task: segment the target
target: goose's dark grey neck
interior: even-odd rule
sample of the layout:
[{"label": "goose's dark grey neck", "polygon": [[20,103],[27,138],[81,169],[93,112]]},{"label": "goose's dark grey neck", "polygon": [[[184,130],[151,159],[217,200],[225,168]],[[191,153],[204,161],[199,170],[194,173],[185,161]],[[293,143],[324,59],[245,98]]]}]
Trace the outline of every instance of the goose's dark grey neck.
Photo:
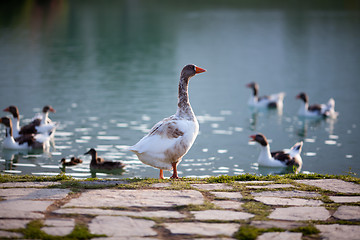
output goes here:
[{"label": "goose's dark grey neck", "polygon": [[188,89],[188,85],[190,77],[183,77],[183,75],[180,79],[179,83],[178,98],[178,107],[177,111],[176,116],[190,120],[193,120],[195,117],[189,101]]},{"label": "goose's dark grey neck", "polygon": [[251,89],[253,89],[253,96],[257,97],[258,95],[258,90],[256,86],[255,86]]},{"label": "goose's dark grey neck", "polygon": [[96,164],[97,162],[97,152],[92,152],[91,155],[92,159],[91,160],[91,164]]}]

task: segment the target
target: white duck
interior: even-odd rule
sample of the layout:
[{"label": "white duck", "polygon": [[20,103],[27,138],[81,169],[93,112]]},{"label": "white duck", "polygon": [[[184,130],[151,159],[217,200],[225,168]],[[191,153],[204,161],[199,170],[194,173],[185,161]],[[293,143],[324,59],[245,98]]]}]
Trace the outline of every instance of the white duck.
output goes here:
[{"label": "white duck", "polygon": [[278,93],[269,95],[270,96],[264,96],[260,97],[258,96],[259,86],[257,83],[253,82],[246,85],[247,87],[252,89],[253,93],[250,97],[248,101],[248,105],[252,107],[261,108],[279,108],[279,109],[283,107],[283,100],[285,96],[285,93],[283,92]]},{"label": "white duck", "polygon": [[163,170],[169,170],[173,169],[173,174],[170,178],[179,178],[177,172],[177,165],[181,162],[182,158],[189,150],[197,137],[199,129],[199,125],[189,102],[188,89],[188,85],[190,78],[199,73],[205,72],[206,70],[191,64],[185,66],[182,70],[180,77],[178,95],[178,103],[177,112],[173,115],[164,119],[153,126],[149,133],[133,146],[129,150],[133,151],[142,162],[149,165],[160,169],[160,179],[164,179]]},{"label": "white duck", "polygon": [[337,118],[339,112],[335,112],[335,100],[332,98],[330,98],[327,104],[317,104],[309,105],[308,97],[306,93],[302,92],[296,96],[297,99],[301,99],[302,103],[299,109],[298,114],[299,116],[313,118],[323,118],[321,117]]},{"label": "white duck", "polygon": [[273,167],[287,167],[296,166],[299,172],[302,166],[302,159],[300,155],[302,150],[303,143],[302,141],[297,143],[291,148],[289,152],[282,151],[270,152],[270,147],[266,138],[263,134],[250,135],[251,141],[258,142],[261,146],[261,150],[260,154],[258,158],[258,163],[260,166]]},{"label": "white duck", "polygon": [[16,150],[19,149],[38,149],[45,150],[49,148],[49,136],[47,136],[43,134],[39,134],[35,135],[33,134],[21,135],[15,139],[14,138],[12,132],[12,122],[10,118],[6,117],[2,117],[1,119],[0,117],[0,123],[2,123],[6,128],[6,136],[3,142],[3,148]]}]

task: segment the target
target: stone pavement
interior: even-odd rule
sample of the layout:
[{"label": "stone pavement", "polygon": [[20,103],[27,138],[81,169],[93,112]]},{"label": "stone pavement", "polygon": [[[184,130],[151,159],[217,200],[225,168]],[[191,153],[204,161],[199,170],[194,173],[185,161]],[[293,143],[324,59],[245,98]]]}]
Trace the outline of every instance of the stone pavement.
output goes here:
[{"label": "stone pavement", "polygon": [[[212,184],[206,183],[187,183],[180,180],[151,184],[134,189],[126,189],[127,183],[110,181],[83,182],[84,186],[96,186],[96,189],[86,188],[72,192],[71,188],[64,187],[58,182],[48,182],[0,183],[0,238],[24,238],[22,231],[32,221],[38,220],[42,222],[41,230],[49,235],[58,236],[65,236],[71,233],[77,224],[85,225],[91,234],[97,234],[106,236],[92,239],[141,239],[145,240],[160,239],[234,239],[236,231],[243,227],[261,229],[257,239],[360,239],[360,185],[336,179],[323,179],[321,180],[295,180],[285,184],[268,181],[232,182],[227,184],[221,183]],[[310,226],[320,231],[309,236],[300,228]],[[183,184],[181,190],[176,186],[179,182]]]}]

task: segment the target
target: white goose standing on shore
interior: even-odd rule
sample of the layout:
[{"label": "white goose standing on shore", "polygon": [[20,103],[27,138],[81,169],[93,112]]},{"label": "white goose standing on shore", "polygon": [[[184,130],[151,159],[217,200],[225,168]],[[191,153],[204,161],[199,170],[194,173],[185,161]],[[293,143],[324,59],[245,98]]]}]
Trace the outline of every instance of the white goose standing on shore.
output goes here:
[{"label": "white goose standing on shore", "polygon": [[170,178],[179,178],[177,172],[177,165],[181,162],[182,158],[189,150],[197,137],[199,129],[199,124],[189,102],[188,89],[189,79],[199,73],[205,72],[206,70],[191,64],[185,66],[182,70],[180,77],[178,95],[178,105],[177,112],[173,115],[164,119],[153,126],[149,133],[145,136],[137,143],[129,149],[135,153],[141,162],[160,169],[160,179],[164,179],[163,170],[169,170],[173,169],[173,174]]}]

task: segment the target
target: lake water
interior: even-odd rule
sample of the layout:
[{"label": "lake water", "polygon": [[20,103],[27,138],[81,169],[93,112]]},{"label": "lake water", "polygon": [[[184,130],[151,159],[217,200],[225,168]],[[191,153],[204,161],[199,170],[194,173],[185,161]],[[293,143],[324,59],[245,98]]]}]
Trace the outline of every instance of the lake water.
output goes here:
[{"label": "lake water", "polygon": [[[360,173],[359,123],[360,81],[360,7],[357,1],[149,1],[98,1],[4,1],[0,3],[0,103],[2,110],[12,104],[18,106],[24,125],[45,105],[52,105],[56,112],[49,115],[51,119],[60,123],[55,136],[55,146],[45,153],[23,152],[0,150],[0,169],[2,173],[44,175],[48,176],[60,174],[59,162],[62,157],[78,156],[84,160],[83,164],[65,169],[67,174],[81,179],[95,176],[102,178],[158,177],[158,170],[141,163],[132,152],[126,151],[127,146],[135,144],[158,121],[175,113],[177,104],[177,87],[180,71],[185,64],[193,63],[208,70],[191,79],[189,90],[191,103],[200,124],[200,132],[193,146],[179,166],[179,175],[183,177],[200,177],[224,175],[283,173],[281,169],[264,168],[256,165],[260,147],[249,143],[249,136],[259,131],[269,138],[272,151],[289,148],[298,141],[304,141],[302,173],[336,174]],[[336,109],[340,114],[337,120],[310,121],[299,119],[297,113],[300,103],[295,97],[301,91],[308,93],[311,103],[326,103],[331,96],[336,100]],[[260,84],[260,95],[286,91],[283,112],[273,111],[255,112],[248,108],[247,101],[251,92],[245,85],[254,80]],[[89,167],[90,157],[82,155],[93,146],[104,159],[124,162],[127,166],[125,173],[91,173]],[[0,144],[5,134],[4,126],[0,125]]]}]

